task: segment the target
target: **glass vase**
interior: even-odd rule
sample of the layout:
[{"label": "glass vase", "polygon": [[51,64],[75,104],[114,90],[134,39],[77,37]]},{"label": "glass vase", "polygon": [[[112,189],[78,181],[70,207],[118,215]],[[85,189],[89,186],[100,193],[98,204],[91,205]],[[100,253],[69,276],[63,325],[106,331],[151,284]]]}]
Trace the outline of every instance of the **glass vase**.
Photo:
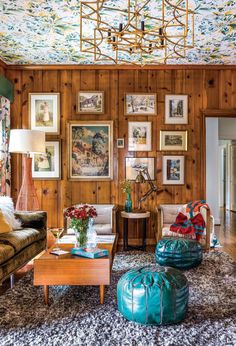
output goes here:
[{"label": "glass vase", "polygon": [[127,193],[125,204],[125,212],[132,212],[132,202],[130,193]]},{"label": "glass vase", "polygon": [[87,247],[90,248],[95,248],[97,244],[97,233],[94,227],[94,219],[92,218],[90,218],[88,227],[87,236]]},{"label": "glass vase", "polygon": [[88,220],[86,220],[79,225],[73,227],[75,232],[76,240],[76,247],[86,247],[87,243],[88,235],[87,236],[88,231],[88,227],[89,223]]}]

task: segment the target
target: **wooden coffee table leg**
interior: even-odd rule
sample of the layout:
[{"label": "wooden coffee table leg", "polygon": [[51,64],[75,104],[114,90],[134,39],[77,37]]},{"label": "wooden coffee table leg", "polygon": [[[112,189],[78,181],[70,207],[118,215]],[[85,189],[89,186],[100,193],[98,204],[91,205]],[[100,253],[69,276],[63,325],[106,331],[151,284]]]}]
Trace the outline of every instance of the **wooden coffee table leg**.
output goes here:
[{"label": "wooden coffee table leg", "polygon": [[45,304],[48,305],[49,301],[49,286],[48,285],[44,285],[44,296]]},{"label": "wooden coffee table leg", "polygon": [[100,285],[100,304],[104,304],[104,292],[105,286],[104,285]]}]

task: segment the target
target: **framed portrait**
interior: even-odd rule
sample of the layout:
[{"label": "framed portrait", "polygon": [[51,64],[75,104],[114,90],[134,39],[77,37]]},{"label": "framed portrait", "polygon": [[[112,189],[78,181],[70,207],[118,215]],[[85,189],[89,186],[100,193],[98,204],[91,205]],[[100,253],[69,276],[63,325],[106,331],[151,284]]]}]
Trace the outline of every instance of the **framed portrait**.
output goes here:
[{"label": "framed portrait", "polygon": [[155,180],[155,161],[154,157],[149,158],[145,157],[146,158],[141,157],[143,158],[125,158],[125,165],[126,179],[129,180],[135,180],[137,176],[139,170],[142,169],[147,168],[149,173],[152,180]]},{"label": "framed portrait", "polygon": [[180,131],[176,130],[178,131],[160,131],[160,150],[167,151],[187,151],[187,131]]},{"label": "framed portrait", "polygon": [[30,128],[34,130],[40,130],[50,134],[60,134],[60,93],[29,93],[29,112]]},{"label": "framed portrait", "polygon": [[165,124],[188,124],[188,95],[166,95],[165,98]]},{"label": "framed portrait", "polygon": [[113,121],[70,121],[68,126],[69,128],[69,153],[68,151],[69,159],[69,179],[74,180],[88,180],[86,181],[112,180],[113,176]]},{"label": "framed portrait", "polygon": [[103,114],[104,112],[104,92],[102,91],[80,91],[78,92],[77,103],[77,113],[84,114]]},{"label": "framed portrait", "polygon": [[117,148],[124,148],[125,146],[124,138],[118,138],[117,141]]},{"label": "framed portrait", "polygon": [[163,184],[166,185],[183,185],[184,183],[184,178],[185,180],[184,174],[185,168],[184,170],[185,157],[183,156],[163,156]]},{"label": "framed portrait", "polygon": [[61,177],[61,147],[60,140],[56,140],[52,141],[46,141],[46,152],[41,154],[33,154],[32,161],[32,175],[34,179],[44,179],[42,180],[60,179]]},{"label": "framed portrait", "polygon": [[152,126],[151,122],[129,122],[128,125],[128,150],[131,151],[151,151],[152,149]]},{"label": "framed portrait", "polygon": [[125,96],[125,115],[157,115],[157,97],[155,93],[126,93]]}]

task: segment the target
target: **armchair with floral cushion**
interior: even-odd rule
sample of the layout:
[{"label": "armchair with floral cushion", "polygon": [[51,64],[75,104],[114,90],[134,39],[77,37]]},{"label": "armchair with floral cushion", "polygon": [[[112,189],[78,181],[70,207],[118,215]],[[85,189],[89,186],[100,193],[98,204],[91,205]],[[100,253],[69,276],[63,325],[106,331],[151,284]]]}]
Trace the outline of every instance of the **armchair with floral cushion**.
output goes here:
[{"label": "armchair with floral cushion", "polygon": [[[187,205],[181,204],[162,204],[157,207],[157,227],[156,240],[158,241],[164,237],[192,237],[191,235],[178,233],[170,231],[171,225],[175,223],[176,218],[179,213],[185,213],[185,206]],[[214,220],[211,214],[210,215],[210,210],[208,206],[204,205],[200,207],[199,211],[202,215],[205,222],[205,228],[201,237],[200,242],[203,245],[204,249],[209,250],[210,246],[210,238],[214,228]]]}]

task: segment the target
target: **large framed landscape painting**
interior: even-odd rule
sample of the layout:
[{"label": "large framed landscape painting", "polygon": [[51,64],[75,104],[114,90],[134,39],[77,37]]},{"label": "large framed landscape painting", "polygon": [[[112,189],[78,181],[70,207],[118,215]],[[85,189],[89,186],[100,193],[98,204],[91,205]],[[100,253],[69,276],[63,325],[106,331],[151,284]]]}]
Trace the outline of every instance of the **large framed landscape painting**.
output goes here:
[{"label": "large framed landscape painting", "polygon": [[32,161],[32,175],[34,179],[52,180],[59,179],[60,179],[61,175],[61,149],[60,140],[56,140],[54,141],[46,141],[46,149],[45,153],[39,154],[33,154]]},{"label": "large framed landscape painting", "polygon": [[184,176],[184,170],[185,172],[184,165],[185,157],[183,156],[179,156],[175,155],[177,156],[163,156],[163,184],[166,185],[183,185],[185,177]]},{"label": "large framed landscape painting", "polygon": [[113,176],[113,121],[70,121],[68,127],[69,125],[69,179],[74,180],[84,180],[88,181],[105,180],[112,180]]},{"label": "large framed landscape painting", "polygon": [[29,114],[30,128],[34,130],[40,130],[45,132],[49,134],[60,134],[60,93],[29,93]]},{"label": "large framed landscape painting", "polygon": [[102,91],[82,91],[78,92],[77,113],[84,114],[103,114],[104,112],[104,92]]},{"label": "large framed landscape painting", "polygon": [[125,115],[156,115],[157,113],[157,105],[156,94],[147,93],[149,94],[141,93],[126,93],[125,96]]},{"label": "large framed landscape painting", "polygon": [[188,124],[188,95],[166,95],[165,98],[165,124]]}]

